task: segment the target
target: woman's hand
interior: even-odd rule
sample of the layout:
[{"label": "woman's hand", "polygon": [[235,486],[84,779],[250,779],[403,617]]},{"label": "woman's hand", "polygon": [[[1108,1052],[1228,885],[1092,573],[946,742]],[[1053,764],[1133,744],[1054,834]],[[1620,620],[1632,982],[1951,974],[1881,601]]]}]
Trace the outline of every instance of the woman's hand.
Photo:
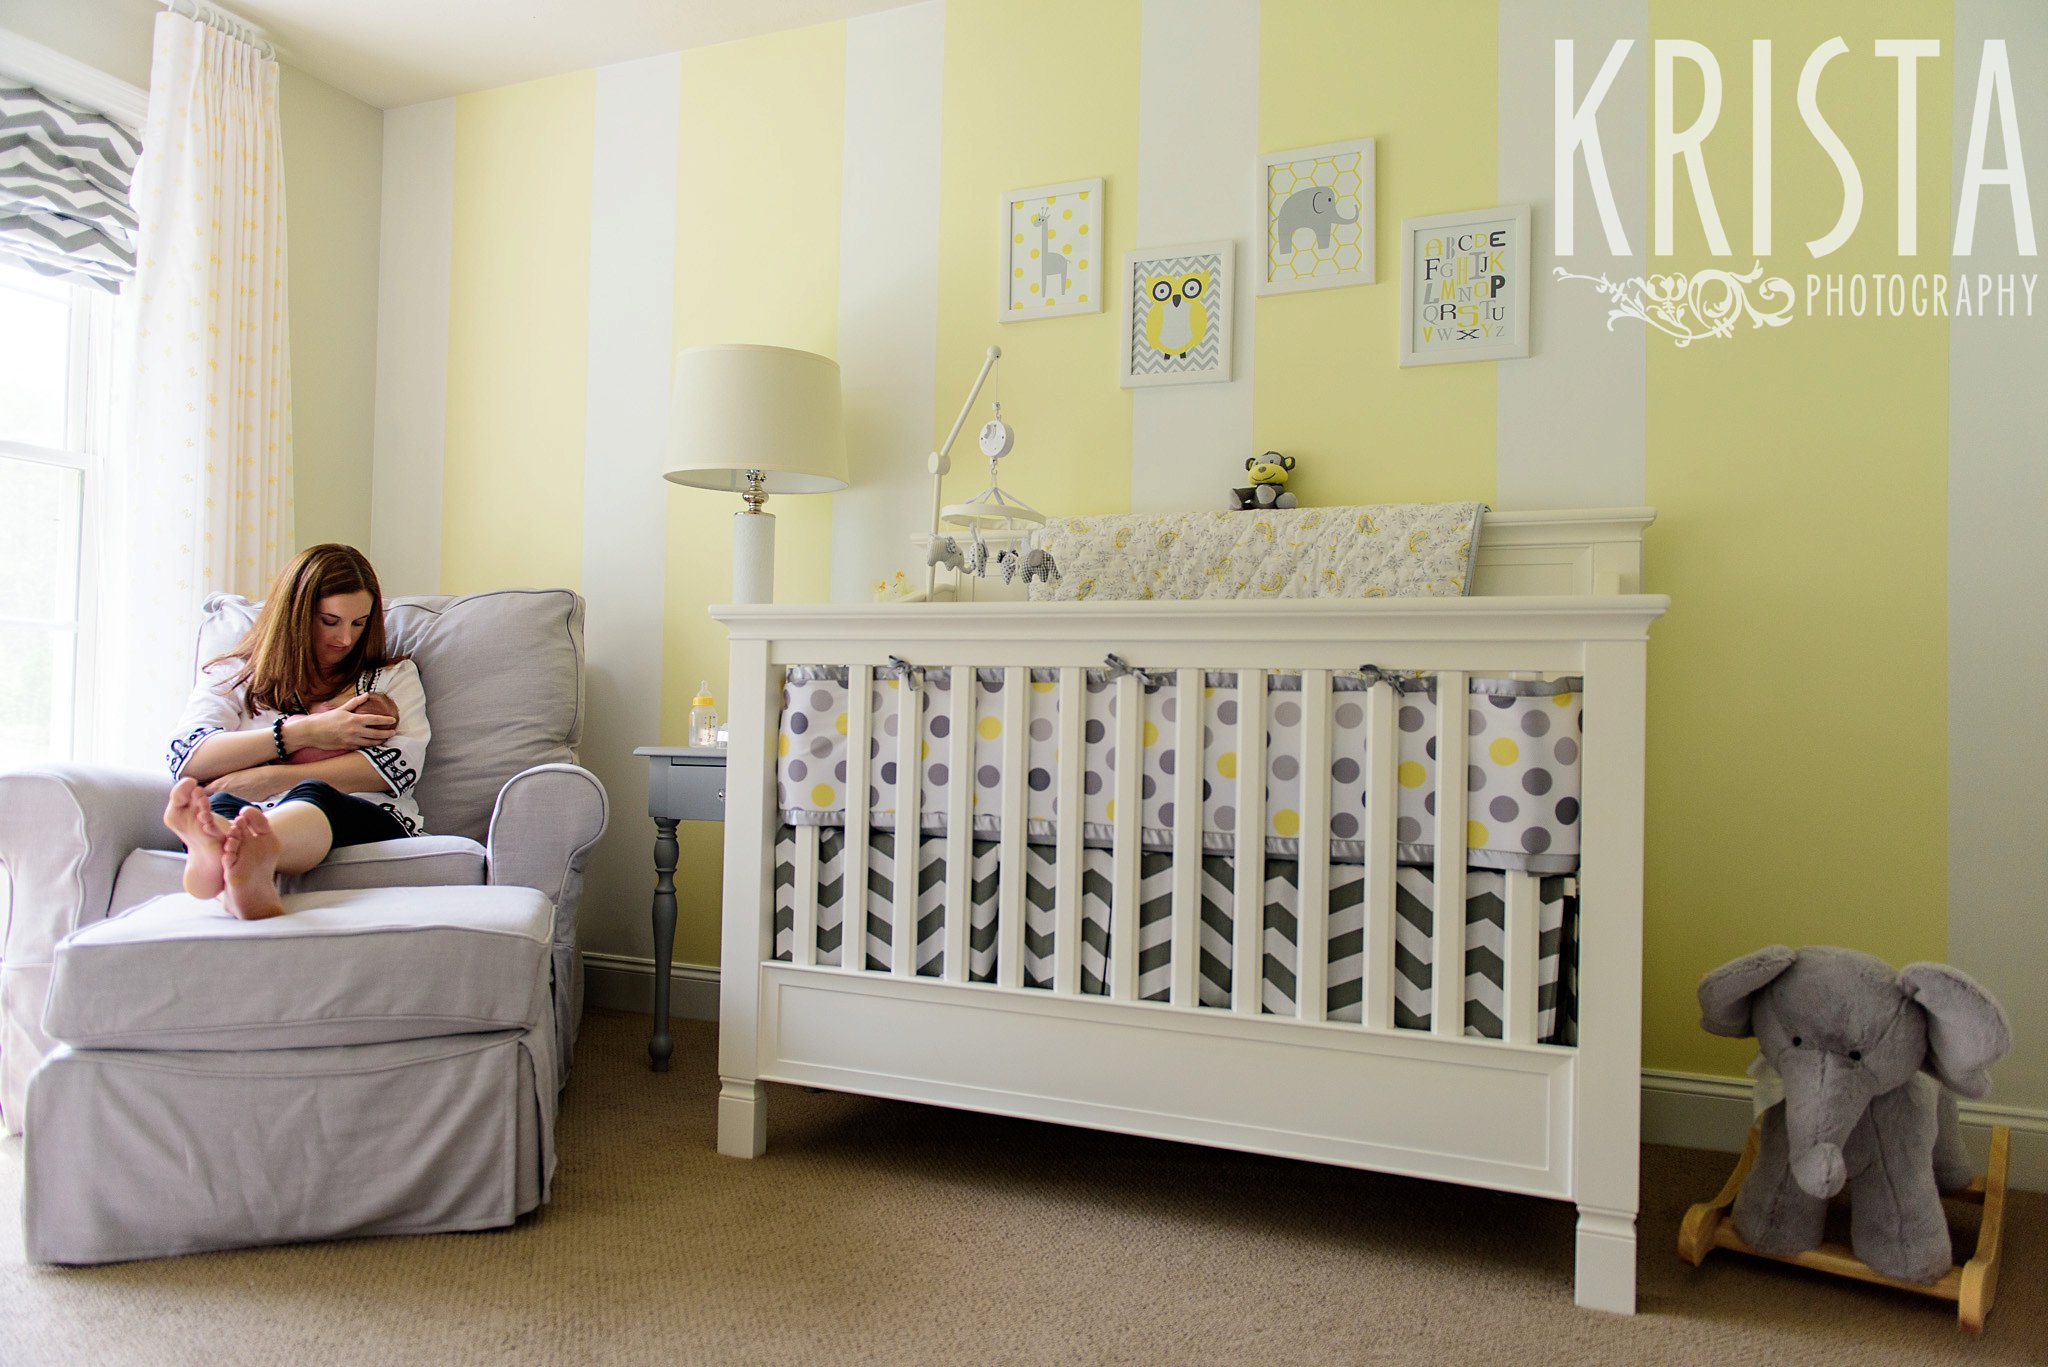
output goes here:
[{"label": "woman's hand", "polygon": [[387,742],[397,729],[397,719],[376,713],[365,713],[358,710],[369,695],[353,696],[329,711],[288,719],[288,744],[291,748],[310,747],[326,750],[357,750]]},{"label": "woman's hand", "polygon": [[235,771],[222,776],[204,786],[207,796],[228,793],[254,803],[266,802],[286,792],[302,778],[291,765],[269,764]]}]

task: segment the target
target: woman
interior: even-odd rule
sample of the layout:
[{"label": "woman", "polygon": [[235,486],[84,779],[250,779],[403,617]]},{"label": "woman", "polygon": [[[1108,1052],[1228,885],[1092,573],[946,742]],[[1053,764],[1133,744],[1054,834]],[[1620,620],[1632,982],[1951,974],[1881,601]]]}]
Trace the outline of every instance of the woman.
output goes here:
[{"label": "woman", "polygon": [[[423,834],[413,790],[420,775],[430,734],[425,699],[415,664],[387,654],[381,589],[367,558],[350,546],[323,543],[303,551],[278,575],[253,627],[232,652],[207,663],[168,749],[168,764],[176,779],[163,820],[188,848],[184,890],[198,898],[219,898],[230,913],[244,920],[282,913],[277,877],[312,869],[334,848]],[[344,752],[309,762],[291,763],[292,752],[309,749]],[[368,700],[370,694],[385,694],[398,716],[381,715]]]}]

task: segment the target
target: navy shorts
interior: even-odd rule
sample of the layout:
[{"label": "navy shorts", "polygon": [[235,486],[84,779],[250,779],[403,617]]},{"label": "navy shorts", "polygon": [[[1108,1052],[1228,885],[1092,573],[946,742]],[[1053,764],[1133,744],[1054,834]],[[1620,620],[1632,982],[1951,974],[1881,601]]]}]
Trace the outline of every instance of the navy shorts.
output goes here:
[{"label": "navy shorts", "polygon": [[[400,822],[387,811],[364,798],[342,793],[324,781],[308,780],[295,785],[278,801],[308,803],[320,809],[326,817],[332,832],[332,847],[337,848],[408,837],[408,833]],[[209,804],[214,814],[231,821],[244,807],[257,805],[232,794],[221,793],[210,797]]]}]

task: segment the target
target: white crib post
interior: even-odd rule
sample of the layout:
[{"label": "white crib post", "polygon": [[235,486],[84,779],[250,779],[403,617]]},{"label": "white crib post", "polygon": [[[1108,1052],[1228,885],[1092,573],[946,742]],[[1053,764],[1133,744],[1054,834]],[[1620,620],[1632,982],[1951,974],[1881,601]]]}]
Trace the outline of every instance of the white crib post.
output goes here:
[{"label": "white crib post", "polygon": [[749,640],[732,643],[728,691],[731,733],[737,746],[728,756],[722,919],[719,1066],[721,1085],[717,1117],[717,1148],[724,1155],[751,1159],[766,1150],[764,1086],[758,1081],[759,987],[762,963],[772,957],[774,842],[779,817],[774,791],[781,682],[779,672],[771,673],[769,643]]},{"label": "white crib post", "polygon": [[1441,670],[1436,679],[1438,724],[1436,757],[1434,899],[1432,954],[1431,1033],[1441,1037],[1459,1037],[1464,1033],[1467,812],[1468,712],[1472,704],[1464,672]]},{"label": "white crib post", "polygon": [[1174,760],[1174,845],[1170,1003],[1180,1008],[1197,1006],[1200,952],[1203,802],[1201,788],[1204,768],[1205,674],[1199,669],[1182,668],[1176,672]]},{"label": "white crib post", "polygon": [[1054,994],[1071,997],[1079,993],[1082,940],[1081,890],[1083,854],[1083,813],[1085,674],[1081,668],[1069,667],[1061,669],[1057,773],[1057,821],[1055,885]]},{"label": "white crib post", "polygon": [[891,944],[891,972],[898,978],[915,976],[918,950],[918,920],[922,777],[922,686],[920,674],[906,668],[898,681],[897,803]]},{"label": "white crib post", "polygon": [[1026,830],[1028,818],[1027,747],[1030,684],[1029,670],[1014,666],[1004,670],[1000,844],[999,857],[997,983],[1012,988],[1021,987],[1025,937]]},{"label": "white crib post", "polygon": [[1646,717],[1645,644],[1639,641],[1586,644],[1581,812],[1580,947],[1573,1195],[1579,1209],[1575,1299],[1581,1305],[1624,1313],[1634,1313],[1640,1112],[1644,750]]},{"label": "white crib post", "polygon": [[1375,684],[1367,689],[1366,803],[1364,869],[1364,956],[1362,994],[1362,1023],[1371,1029],[1392,1029],[1394,1020],[1396,836],[1400,805],[1398,784],[1399,742],[1396,724],[1400,695],[1391,684]]},{"label": "white crib post", "polygon": [[1303,1021],[1323,1021],[1327,1007],[1327,969],[1329,960],[1328,895],[1331,716],[1331,676],[1328,670],[1304,670],[1302,676],[1301,703],[1303,714],[1300,771],[1301,795],[1299,815],[1296,969],[1296,1016]]},{"label": "white crib post", "polygon": [[840,969],[849,972],[864,971],[866,957],[870,806],[870,752],[872,729],[872,669],[867,665],[848,667],[848,770],[845,787],[845,871],[842,888]]},{"label": "white crib post", "polygon": [[1238,717],[1236,743],[1236,816],[1231,1007],[1234,1014],[1260,1015],[1263,1003],[1263,952],[1266,812],[1264,796],[1267,674],[1261,669],[1238,670]]},{"label": "white crib post", "polygon": [[1116,708],[1113,812],[1112,895],[1108,991],[1113,1000],[1135,1001],[1139,974],[1139,871],[1142,849],[1140,780],[1144,766],[1142,730],[1144,699],[1139,680],[1128,673],[1115,679]]},{"label": "white crib post", "polygon": [[971,896],[974,835],[971,802],[976,787],[973,751],[975,736],[974,702],[976,689],[974,668],[955,665],[949,672],[949,732],[946,749],[947,781],[945,790],[948,829],[944,921],[943,977],[950,982],[966,982],[969,977],[969,946],[972,915]]}]

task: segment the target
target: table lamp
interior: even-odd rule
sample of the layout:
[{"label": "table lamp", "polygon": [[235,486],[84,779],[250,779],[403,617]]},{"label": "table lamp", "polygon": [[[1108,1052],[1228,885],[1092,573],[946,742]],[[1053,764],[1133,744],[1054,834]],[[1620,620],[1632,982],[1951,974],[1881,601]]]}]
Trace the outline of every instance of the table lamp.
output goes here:
[{"label": "table lamp", "polygon": [[664,477],[677,484],[740,493],[747,507],[735,517],[732,603],[772,603],[774,518],[762,510],[769,494],[822,493],[848,485],[838,363],[815,353],[779,347],[731,344],[696,347],[677,353],[674,364]]}]

